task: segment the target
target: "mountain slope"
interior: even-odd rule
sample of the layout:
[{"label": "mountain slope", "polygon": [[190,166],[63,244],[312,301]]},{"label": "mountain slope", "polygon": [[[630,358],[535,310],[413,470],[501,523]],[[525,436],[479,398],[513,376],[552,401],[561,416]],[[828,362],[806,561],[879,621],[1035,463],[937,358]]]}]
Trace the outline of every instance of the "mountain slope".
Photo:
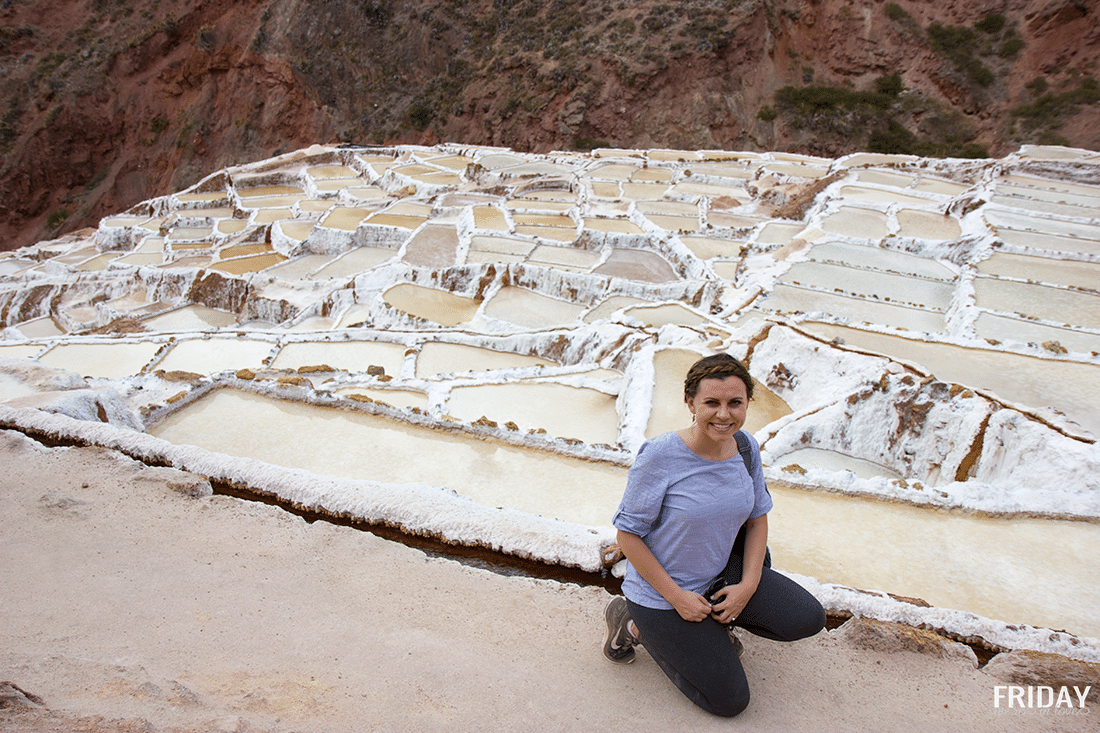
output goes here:
[{"label": "mountain slope", "polygon": [[1000,155],[1027,141],[1100,148],[1096,80],[1100,41],[1097,5],[1083,0],[1006,0],[996,5],[968,0],[946,7],[924,0],[877,2],[766,0],[620,1],[367,0],[210,2],[206,0],[8,0],[0,11],[0,60],[3,94],[0,122],[0,249],[10,249],[87,225],[148,195],[185,187],[205,171],[317,142],[432,143],[442,140],[505,146],[536,152],[588,146],[765,149],[836,155],[867,148],[928,155]]}]

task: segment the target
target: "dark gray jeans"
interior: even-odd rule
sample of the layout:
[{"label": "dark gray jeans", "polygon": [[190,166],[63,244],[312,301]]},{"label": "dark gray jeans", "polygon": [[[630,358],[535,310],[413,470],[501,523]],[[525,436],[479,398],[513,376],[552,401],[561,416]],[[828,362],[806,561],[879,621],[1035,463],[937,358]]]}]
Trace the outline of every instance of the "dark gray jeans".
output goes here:
[{"label": "dark gray jeans", "polygon": [[[743,711],[749,703],[749,688],[746,675],[725,627],[710,617],[699,623],[683,620],[675,610],[650,609],[628,601],[628,606],[641,638],[641,643],[673,683],[696,705],[716,715],[731,717]],[[821,605],[811,594],[788,578],[765,566],[758,589],[732,625],[769,639],[788,642],[812,636],[825,628],[825,613]],[[726,585],[739,582],[742,574],[742,556],[733,553],[722,575]]]}]

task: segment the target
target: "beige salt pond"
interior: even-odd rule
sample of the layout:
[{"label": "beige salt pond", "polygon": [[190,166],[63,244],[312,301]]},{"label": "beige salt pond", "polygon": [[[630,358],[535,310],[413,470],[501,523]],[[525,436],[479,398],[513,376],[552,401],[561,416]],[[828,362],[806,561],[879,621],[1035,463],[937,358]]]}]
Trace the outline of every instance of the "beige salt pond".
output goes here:
[{"label": "beige salt pond", "polygon": [[416,267],[444,268],[456,265],[457,255],[460,243],[456,227],[452,225],[434,224],[427,224],[416,232],[406,244],[402,260]]},{"label": "beige salt pond", "polygon": [[705,260],[717,257],[739,257],[746,243],[738,240],[725,240],[707,237],[693,236],[685,236],[680,239],[696,257]]},{"label": "beige salt pond", "polygon": [[934,333],[943,332],[945,325],[942,312],[887,303],[801,287],[777,284],[769,295],[758,301],[756,307],[760,310],[784,314],[797,313],[822,313],[859,322],[873,323],[911,331]]},{"label": "beige salt pond", "polygon": [[880,464],[833,451],[816,448],[804,448],[785,454],[770,464],[777,468],[792,466],[829,470],[835,472],[847,471],[860,478],[869,479],[881,476],[893,478],[904,478],[902,475]]},{"label": "beige salt pond", "polygon": [[279,229],[286,237],[300,242],[305,240],[314,229],[316,222],[308,220],[281,220],[278,224]]},{"label": "beige salt pond", "polygon": [[303,367],[329,366],[334,369],[355,373],[365,373],[370,366],[382,366],[386,375],[395,376],[401,373],[406,347],[402,344],[380,341],[361,340],[357,341],[310,341],[289,343],[281,349],[272,363],[272,368],[293,370]]},{"label": "beige salt pond", "polygon": [[113,252],[100,255],[87,260],[80,264],[71,268],[76,271],[84,271],[88,272],[101,271],[106,269],[109,263],[119,257],[119,253]]},{"label": "beige salt pond", "polygon": [[86,343],[64,344],[55,347],[38,358],[40,362],[48,366],[69,370],[87,377],[94,377],[108,379],[117,379],[139,374],[160,348],[161,344],[149,342],[129,343]]},{"label": "beige salt pond", "polygon": [[955,217],[932,212],[907,209],[903,209],[897,212],[897,218],[899,226],[898,235],[902,237],[920,238],[926,240],[948,240],[958,238],[961,234],[961,226]]},{"label": "beige salt pond", "polygon": [[56,323],[52,318],[48,316],[28,320],[15,325],[19,332],[28,338],[41,338],[62,335],[65,333]]},{"label": "beige salt pond", "polygon": [[306,169],[306,174],[315,179],[359,179],[358,173],[354,170],[346,166],[340,165],[321,165],[311,167]]},{"label": "beige salt pond", "polygon": [[941,380],[991,392],[1010,403],[1034,408],[1047,406],[1056,408],[1095,434],[1100,436],[1100,365],[1031,357],[1017,354],[927,342],[829,324],[803,324],[805,330],[828,339],[842,338],[849,347],[874,351],[892,358],[917,364]]},{"label": "beige salt pond", "polygon": [[811,261],[795,263],[780,279],[781,283],[819,289],[825,291],[842,290],[847,294],[944,312],[949,306],[954,293],[954,284],[939,281]]},{"label": "beige salt pond", "polygon": [[[924,599],[937,606],[962,609],[1010,622],[1048,625],[1081,634],[1100,635],[1100,583],[1096,582],[1092,551],[1100,541],[1100,525],[1069,521],[990,518],[794,489],[773,483],[769,542],[777,568],[859,588],[880,589]],[[506,507],[589,526],[607,526],[622,495],[627,469],[410,425],[360,412],[312,406],[223,389],[192,403],[153,427],[150,432],[165,440],[326,475],[392,483],[418,482],[451,489],[487,507]],[[420,460],[429,453],[435,460]]]},{"label": "beige salt pond", "polygon": [[983,212],[987,222],[998,230],[1005,228],[1022,231],[1027,231],[1031,230],[1045,234],[1077,238],[1091,241],[1095,243],[1100,241],[1100,226],[1078,222],[1036,217],[1023,212],[998,209],[990,207]]},{"label": "beige salt pond", "polygon": [[643,235],[644,231],[631,221],[624,219],[593,217],[586,217],[583,221],[583,228],[594,231],[616,234]]},{"label": "beige salt pond", "polygon": [[364,397],[374,401],[383,403],[403,409],[416,408],[425,411],[428,407],[428,398],[424,393],[412,390],[394,389],[389,390],[360,387],[347,387],[336,390],[335,394],[348,397]]},{"label": "beige salt pond", "polygon": [[1033,280],[1038,282],[1094,290],[1100,289],[1100,264],[1068,260],[1052,259],[1033,256],[996,252],[991,256],[978,264],[977,268],[982,274],[994,276]]},{"label": "beige salt pond", "polygon": [[846,206],[842,206],[834,213],[828,216],[822,223],[822,227],[826,232],[860,238],[877,240],[886,237],[889,233],[886,215],[877,211]]},{"label": "beige salt pond", "polygon": [[677,281],[679,277],[668,261],[653,252],[621,248],[614,248],[603,262],[593,270],[593,274],[659,284]]},{"label": "beige salt pond", "polygon": [[546,382],[515,382],[506,384],[487,384],[452,388],[447,404],[446,413],[472,423],[483,416],[502,424],[512,421],[523,431],[544,429],[554,437],[578,439],[590,444],[602,443],[612,445],[618,443],[618,416],[616,410],[616,397],[596,390]]},{"label": "beige salt pond", "polygon": [[506,369],[555,366],[554,362],[535,356],[499,351],[462,344],[431,341],[424,344],[416,358],[416,376],[423,379],[429,379],[444,374],[492,371]]},{"label": "beige salt pond", "polygon": [[649,200],[658,199],[665,195],[669,189],[668,184],[659,183],[637,182],[624,182],[619,184],[621,188],[623,197],[636,200]]},{"label": "beige salt pond", "polygon": [[377,210],[376,209],[351,207],[336,207],[322,220],[320,225],[327,228],[348,231],[355,231],[361,222]]},{"label": "beige salt pond", "polygon": [[756,237],[756,242],[763,244],[787,244],[797,235],[805,230],[805,224],[795,224],[773,221],[765,224],[761,228]]},{"label": "beige salt pond", "polygon": [[894,273],[932,280],[951,281],[955,280],[955,273],[945,265],[935,260],[892,250],[857,244],[827,242],[814,245],[809,254],[810,259],[817,262],[838,264],[858,268],[865,268],[890,273]]},{"label": "beige salt pond", "polygon": [[514,286],[504,286],[488,302],[485,307],[485,315],[512,323],[523,328],[542,329],[575,324],[586,308],[575,303],[542,295],[528,289]]},{"label": "beige salt pond", "polygon": [[618,311],[634,305],[646,304],[649,301],[629,296],[623,296],[617,295],[612,296],[601,302],[584,315],[583,321],[587,323],[592,323],[609,318]]},{"label": "beige salt pond", "polygon": [[335,258],[331,255],[314,255],[301,256],[272,268],[269,274],[289,280],[300,280],[305,279],[311,274],[330,262]]},{"label": "beige salt pond", "polygon": [[622,493],[623,470],[609,465],[566,458],[558,455],[410,425],[356,411],[346,411],[266,398],[224,388],[175,413],[150,430],[154,435],[174,443],[195,445],[225,454],[254,458],[271,464],[308,470],[316,474],[390,483],[420,482],[451,489],[487,507],[505,506],[582,525],[605,525]]},{"label": "beige salt pond", "polygon": [[637,319],[649,327],[654,328],[672,324],[690,326],[700,326],[707,323],[707,319],[700,314],[678,303],[668,303],[653,305],[639,305],[627,308],[624,312],[625,317]]},{"label": "beige salt pond", "polygon": [[470,241],[470,251],[475,251],[526,257],[538,244],[532,240],[495,236],[473,236]]},{"label": "beige salt pond", "polygon": [[204,375],[208,375],[227,370],[236,371],[243,368],[258,369],[270,354],[274,346],[271,342],[237,338],[192,339],[179,342],[173,346],[166,356],[157,363],[156,368],[168,371],[183,371]]},{"label": "beige salt pond", "polygon": [[476,206],[472,209],[475,228],[482,229],[500,231],[509,231],[509,225],[503,211],[497,207],[486,205],[484,206]]},{"label": "beige salt pond", "polygon": [[1057,324],[1073,324],[1083,328],[1100,329],[1100,295],[1093,293],[1003,279],[980,276],[974,279],[975,300],[978,307],[989,310],[1020,314],[1024,316],[1037,318]]},{"label": "beige salt pond", "polygon": [[1062,236],[1030,231],[1015,230],[998,226],[997,235],[1005,244],[1014,246],[1040,250],[1053,253],[1100,255],[1100,240],[1091,240],[1068,236]]},{"label": "beige salt pond", "polygon": [[151,330],[160,331],[206,330],[213,328],[221,328],[236,325],[237,321],[235,314],[199,305],[191,305],[145,319],[142,323]]},{"label": "beige salt pond", "polygon": [[547,245],[538,245],[529,255],[528,262],[532,264],[539,264],[572,271],[587,272],[600,261],[602,255],[597,251],[585,250],[576,248]]},{"label": "beige salt pond", "polygon": [[114,265],[137,266],[149,266],[158,265],[163,262],[163,256],[160,254],[146,253],[134,253],[117,258],[112,261]]},{"label": "beige salt pond", "polygon": [[397,256],[397,251],[392,249],[364,246],[353,249],[311,275],[309,279],[322,280],[353,277],[377,266]]},{"label": "beige salt pond", "polygon": [[860,201],[867,201],[879,203],[928,203],[928,199],[903,193],[895,190],[871,188],[850,185],[841,188],[840,194],[845,200]]},{"label": "beige salt pond", "polygon": [[432,289],[410,284],[399,284],[385,291],[382,296],[385,302],[399,311],[449,327],[472,320],[481,306],[481,301],[457,295],[448,291]]},{"label": "beige salt pond", "polygon": [[24,344],[6,345],[0,345],[0,357],[15,358],[33,358],[44,349],[42,345]]},{"label": "beige salt pond", "polygon": [[1020,518],[992,518],[865,499],[791,489],[773,483],[770,488],[776,506],[769,515],[769,542],[777,568],[857,588],[887,590],[892,593],[924,599],[936,607],[961,609],[993,619],[1066,629],[1075,634],[1100,636],[1100,584],[1095,565],[1095,548],[1100,546],[1100,523]]},{"label": "beige salt pond", "polygon": [[1100,353],[1100,333],[1077,330],[1042,324],[1021,318],[1001,315],[982,311],[974,323],[976,334],[979,338],[992,340],[996,342],[1019,342],[1039,345],[1049,342],[1056,342],[1068,350],[1085,354]]}]

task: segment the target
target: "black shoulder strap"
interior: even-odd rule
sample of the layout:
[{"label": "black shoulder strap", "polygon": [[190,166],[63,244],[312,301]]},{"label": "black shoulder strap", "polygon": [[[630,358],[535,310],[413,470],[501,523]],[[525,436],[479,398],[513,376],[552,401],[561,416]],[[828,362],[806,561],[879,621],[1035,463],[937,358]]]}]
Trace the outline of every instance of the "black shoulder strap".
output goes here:
[{"label": "black shoulder strap", "polygon": [[752,461],[752,454],[751,445],[746,435],[740,429],[735,435],[738,451],[742,458],[748,473],[751,476],[753,472]]}]

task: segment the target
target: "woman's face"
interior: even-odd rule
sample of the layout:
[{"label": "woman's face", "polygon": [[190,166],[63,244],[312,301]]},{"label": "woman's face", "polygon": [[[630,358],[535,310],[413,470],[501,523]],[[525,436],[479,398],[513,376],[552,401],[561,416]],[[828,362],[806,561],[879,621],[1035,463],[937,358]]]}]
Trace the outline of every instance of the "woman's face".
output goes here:
[{"label": "woman's face", "polygon": [[687,404],[695,418],[695,423],[702,436],[717,442],[724,442],[732,437],[744,424],[747,415],[748,401],[745,384],[740,378],[733,376],[723,378],[705,378],[700,382],[695,398],[687,397]]}]

